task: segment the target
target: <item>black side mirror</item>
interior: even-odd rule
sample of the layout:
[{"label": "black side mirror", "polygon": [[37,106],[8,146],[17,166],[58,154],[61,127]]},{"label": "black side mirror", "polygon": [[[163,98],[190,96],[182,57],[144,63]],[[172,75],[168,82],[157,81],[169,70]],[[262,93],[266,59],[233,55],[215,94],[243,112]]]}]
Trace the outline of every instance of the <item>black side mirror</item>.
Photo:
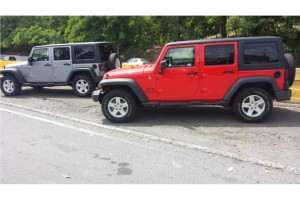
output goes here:
[{"label": "black side mirror", "polygon": [[162,74],[163,73],[163,69],[164,71],[168,66],[166,60],[163,60],[162,62],[161,60],[159,73]]},{"label": "black side mirror", "polygon": [[32,65],[33,59],[32,57],[28,57],[28,61],[29,65]]}]

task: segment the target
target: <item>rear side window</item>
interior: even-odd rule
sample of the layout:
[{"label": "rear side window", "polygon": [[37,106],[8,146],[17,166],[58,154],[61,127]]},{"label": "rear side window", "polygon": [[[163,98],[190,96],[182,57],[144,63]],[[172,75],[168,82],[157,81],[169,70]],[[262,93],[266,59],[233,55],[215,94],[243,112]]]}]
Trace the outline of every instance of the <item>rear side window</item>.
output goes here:
[{"label": "rear side window", "polygon": [[78,60],[95,59],[95,54],[94,47],[92,46],[78,46],[74,48],[75,52],[75,59]]},{"label": "rear side window", "polygon": [[278,47],[277,43],[275,42],[267,42],[263,43],[248,43],[244,44],[243,49],[244,64],[256,64],[271,63],[275,63],[279,62]]},{"label": "rear side window", "polygon": [[107,44],[103,43],[105,44],[100,44],[100,56],[101,62],[106,61],[108,60],[110,55],[113,51],[113,47],[112,44],[108,43]]},{"label": "rear side window", "polygon": [[220,45],[206,46],[205,49],[205,65],[207,66],[226,65],[234,64],[234,45],[230,44],[231,45]]}]

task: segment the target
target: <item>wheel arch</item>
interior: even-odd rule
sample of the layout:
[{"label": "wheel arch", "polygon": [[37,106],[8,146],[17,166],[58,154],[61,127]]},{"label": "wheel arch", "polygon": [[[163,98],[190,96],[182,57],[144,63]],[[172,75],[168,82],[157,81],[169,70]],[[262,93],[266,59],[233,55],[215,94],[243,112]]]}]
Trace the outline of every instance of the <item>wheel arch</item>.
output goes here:
[{"label": "wheel arch", "polygon": [[246,88],[254,87],[258,87],[263,89],[267,91],[274,100],[276,97],[276,93],[278,92],[278,88],[276,83],[274,79],[270,77],[245,77],[247,78],[242,78],[236,81],[231,87],[224,97],[224,101],[229,102],[230,106],[232,104],[233,100],[237,94],[241,91]]},{"label": "wheel arch", "polygon": [[69,76],[67,80],[67,82],[71,85],[73,81],[74,78],[79,75],[84,75],[89,76],[95,83],[95,77],[97,76],[94,70],[90,69],[79,69],[81,68],[73,70],[72,71]]},{"label": "wheel arch", "polygon": [[9,75],[13,76],[22,84],[26,82],[26,81],[24,77],[21,72],[17,69],[13,69],[15,68],[11,69],[5,69],[1,70],[1,74],[3,74],[5,76]]},{"label": "wheel arch", "polygon": [[[148,99],[142,90],[136,82],[132,79],[109,79],[105,80],[101,80],[100,84],[104,90],[106,90],[106,92],[109,92],[109,90],[116,89],[123,89],[129,91],[137,101],[137,102],[142,103],[144,103],[148,101]],[[109,88],[110,89],[105,89],[105,88]],[[102,99],[103,98],[99,99],[101,101]]]}]

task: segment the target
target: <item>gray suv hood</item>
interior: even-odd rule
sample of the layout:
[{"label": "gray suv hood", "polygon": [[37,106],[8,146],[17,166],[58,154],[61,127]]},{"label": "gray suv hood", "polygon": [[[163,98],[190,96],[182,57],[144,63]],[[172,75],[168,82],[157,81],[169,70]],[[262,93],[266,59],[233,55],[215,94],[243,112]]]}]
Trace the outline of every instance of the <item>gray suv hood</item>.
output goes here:
[{"label": "gray suv hood", "polygon": [[5,68],[16,68],[24,66],[27,66],[28,62],[29,61],[24,61],[22,62],[9,64],[5,65]]}]

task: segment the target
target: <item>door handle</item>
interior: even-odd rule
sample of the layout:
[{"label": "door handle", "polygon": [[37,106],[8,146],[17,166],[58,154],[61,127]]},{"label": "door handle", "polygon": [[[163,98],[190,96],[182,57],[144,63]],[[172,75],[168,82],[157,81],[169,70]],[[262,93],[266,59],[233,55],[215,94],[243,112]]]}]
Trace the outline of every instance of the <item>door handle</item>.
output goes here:
[{"label": "door handle", "polygon": [[66,63],[63,65],[67,66],[70,66],[70,63]]},{"label": "door handle", "polygon": [[233,74],[235,72],[232,70],[225,70],[221,73],[226,74]]},{"label": "door handle", "polygon": [[50,64],[46,64],[43,66],[52,66]]},{"label": "door handle", "polygon": [[187,75],[197,75],[199,73],[197,72],[187,72]]}]

